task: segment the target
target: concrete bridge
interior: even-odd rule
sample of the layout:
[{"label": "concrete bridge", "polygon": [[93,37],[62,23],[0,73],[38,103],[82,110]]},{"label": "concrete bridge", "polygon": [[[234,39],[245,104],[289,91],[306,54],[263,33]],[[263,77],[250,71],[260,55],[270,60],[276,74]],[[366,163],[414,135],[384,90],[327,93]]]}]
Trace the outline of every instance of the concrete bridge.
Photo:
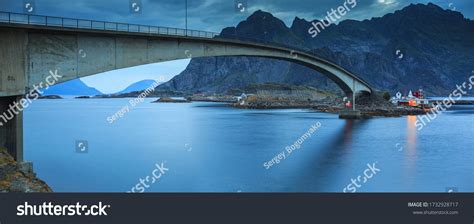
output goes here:
[{"label": "concrete bridge", "polygon": [[[289,61],[309,67],[330,78],[350,97],[361,91],[372,93],[370,85],[354,74],[334,63],[302,50],[268,43],[260,43],[231,39],[220,38],[217,33],[183,29],[108,22],[0,12],[0,54],[2,58],[0,62],[0,113],[5,113],[14,102],[21,103],[24,94],[36,86],[46,82],[51,72],[58,71],[58,75],[62,76],[55,84],[103,72],[140,65],[187,58],[222,56],[251,56],[271,58]],[[0,146],[7,148],[12,155],[20,162],[23,157],[23,125],[21,110],[13,119],[6,122],[0,118],[1,125],[0,132]]]}]

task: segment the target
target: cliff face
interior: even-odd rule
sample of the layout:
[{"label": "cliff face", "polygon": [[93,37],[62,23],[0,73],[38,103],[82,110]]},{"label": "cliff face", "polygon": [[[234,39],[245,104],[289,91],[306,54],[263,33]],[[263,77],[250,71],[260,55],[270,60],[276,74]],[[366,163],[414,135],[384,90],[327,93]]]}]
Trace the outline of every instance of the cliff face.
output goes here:
[{"label": "cliff face", "polygon": [[4,149],[0,149],[0,193],[11,192],[52,192],[52,189],[43,181],[37,178],[33,172],[31,164],[27,163],[17,163]]},{"label": "cliff face", "polygon": [[[464,18],[461,13],[443,9],[436,5],[430,3],[407,6],[403,9],[379,18],[361,21],[346,20],[336,25],[331,25],[313,39],[307,30],[312,26],[310,21],[298,18],[294,20],[291,27],[286,27],[282,21],[266,12],[258,11],[234,27],[225,28],[221,33],[221,37],[242,39],[249,38],[284,44],[313,50],[319,55],[335,62],[352,71],[367,81],[377,89],[394,92],[422,88],[430,95],[444,95],[450,93],[459,84],[467,80],[474,68],[474,21]],[[330,80],[303,66],[283,61],[262,58],[244,57],[214,57],[192,59],[186,70],[159,88],[193,92],[223,92],[230,88],[240,88],[253,83],[272,82],[311,86],[326,90],[338,90],[337,86]]]}]

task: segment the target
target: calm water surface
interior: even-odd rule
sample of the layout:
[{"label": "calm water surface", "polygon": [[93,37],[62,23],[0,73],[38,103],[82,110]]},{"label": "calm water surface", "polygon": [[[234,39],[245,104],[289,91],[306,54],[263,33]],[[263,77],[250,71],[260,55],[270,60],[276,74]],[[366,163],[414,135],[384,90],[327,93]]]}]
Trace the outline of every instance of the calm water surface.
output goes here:
[{"label": "calm water surface", "polygon": [[[169,170],[159,181],[152,184],[146,191],[153,192],[339,192],[366,169],[368,164],[376,163],[379,172],[358,188],[358,192],[444,192],[447,187],[456,187],[459,191],[474,192],[474,106],[456,106],[439,116],[420,131],[416,129],[414,116],[395,118],[377,118],[354,121],[338,119],[337,115],[297,109],[285,110],[244,110],[227,107],[223,104],[202,102],[173,104],[162,104],[150,103],[153,99],[149,99],[132,109],[111,125],[106,119],[128,103],[129,99],[66,99],[62,100],[36,100],[24,113],[25,160],[34,162],[35,172],[57,192],[126,192],[155,169],[155,164],[164,163]],[[296,141],[318,121],[322,126],[296,150],[279,163],[268,170],[262,165]],[[88,140],[89,153],[77,153],[75,146],[77,140]]]}]

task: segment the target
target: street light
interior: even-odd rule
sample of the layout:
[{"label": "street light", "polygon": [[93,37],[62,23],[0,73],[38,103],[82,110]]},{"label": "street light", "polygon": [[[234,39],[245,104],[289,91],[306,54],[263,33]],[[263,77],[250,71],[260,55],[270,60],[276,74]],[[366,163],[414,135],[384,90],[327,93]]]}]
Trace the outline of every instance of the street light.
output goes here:
[{"label": "street light", "polygon": [[188,16],[187,7],[187,0],[185,0],[185,27],[186,37],[188,33],[187,32],[188,28],[187,23],[187,14]]}]

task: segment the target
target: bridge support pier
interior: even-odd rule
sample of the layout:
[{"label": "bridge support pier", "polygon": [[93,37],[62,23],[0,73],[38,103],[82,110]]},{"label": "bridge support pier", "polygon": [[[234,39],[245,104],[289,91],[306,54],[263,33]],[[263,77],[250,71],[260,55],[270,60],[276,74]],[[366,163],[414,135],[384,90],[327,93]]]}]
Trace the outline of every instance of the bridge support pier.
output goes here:
[{"label": "bridge support pier", "polygon": [[[339,118],[342,119],[359,119],[361,118],[361,114],[360,110],[356,110],[355,103],[356,105],[356,94],[354,91],[350,94],[352,98],[352,110],[347,109],[339,112]],[[353,84],[354,90],[355,88],[355,84]]]},{"label": "bridge support pier", "polygon": [[22,96],[9,96],[5,97],[0,97],[0,148],[5,148],[14,159],[18,162],[23,162],[23,112],[14,107],[14,103],[19,102]]},{"label": "bridge support pier", "polygon": [[360,119],[361,117],[361,112],[358,110],[344,110],[339,112],[339,118],[342,119]]}]

